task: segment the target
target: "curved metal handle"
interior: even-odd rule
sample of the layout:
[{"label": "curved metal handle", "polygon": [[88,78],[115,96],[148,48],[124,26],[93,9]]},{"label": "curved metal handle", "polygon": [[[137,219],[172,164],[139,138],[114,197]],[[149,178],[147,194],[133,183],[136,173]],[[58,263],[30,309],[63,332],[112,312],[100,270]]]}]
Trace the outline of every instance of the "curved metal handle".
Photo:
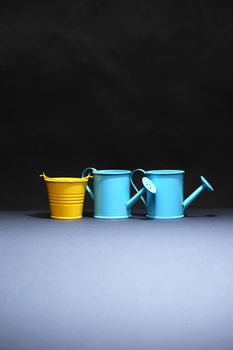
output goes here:
[{"label": "curved metal handle", "polygon": [[[146,175],[146,171],[143,169],[137,168],[139,169],[136,169],[131,172],[130,179],[132,185],[137,193],[139,192],[139,190],[135,184],[134,185],[133,178],[133,174],[138,171],[144,173],[142,174]],[[141,199],[145,206],[146,208],[147,206],[145,199],[144,199],[142,195],[140,198]]]},{"label": "curved metal handle", "polygon": [[[82,173],[82,178],[88,176],[86,175],[90,174],[90,170],[92,172],[98,170],[96,169],[91,167],[87,167],[89,168],[84,169]],[[89,186],[88,184],[86,187],[86,189],[90,195],[93,200],[94,200],[94,194],[90,187]]]},{"label": "curved metal handle", "polygon": [[45,180],[47,176],[46,177],[45,172],[43,172],[43,173],[39,175],[39,177],[43,177],[44,181]]}]

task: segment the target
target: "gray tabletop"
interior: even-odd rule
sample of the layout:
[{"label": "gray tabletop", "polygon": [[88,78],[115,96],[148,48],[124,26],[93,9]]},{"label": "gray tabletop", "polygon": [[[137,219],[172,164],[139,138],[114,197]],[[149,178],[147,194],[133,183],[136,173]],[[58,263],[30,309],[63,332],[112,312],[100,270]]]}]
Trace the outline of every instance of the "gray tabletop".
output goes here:
[{"label": "gray tabletop", "polygon": [[0,212],[0,350],[54,350],[67,350],[71,349],[86,350],[119,350],[130,349],[155,350],[190,349],[233,350],[233,210],[212,210],[190,210],[185,218],[171,221],[149,220],[139,216],[127,220],[107,221],[87,217],[80,220],[64,221],[49,219],[47,213],[33,212]]}]

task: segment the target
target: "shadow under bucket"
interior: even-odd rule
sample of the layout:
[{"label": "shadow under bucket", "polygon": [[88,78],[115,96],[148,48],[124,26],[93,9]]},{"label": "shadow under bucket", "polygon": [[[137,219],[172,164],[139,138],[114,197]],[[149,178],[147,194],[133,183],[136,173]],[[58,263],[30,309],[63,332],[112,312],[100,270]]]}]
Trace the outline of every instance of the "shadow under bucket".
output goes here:
[{"label": "shadow under bucket", "polygon": [[44,173],[39,177],[43,177],[45,181],[47,189],[50,208],[50,217],[54,219],[62,219],[66,220],[71,219],[78,219],[82,218],[83,208],[84,201],[86,188],[90,175],[83,178],[61,177],[47,177]]}]

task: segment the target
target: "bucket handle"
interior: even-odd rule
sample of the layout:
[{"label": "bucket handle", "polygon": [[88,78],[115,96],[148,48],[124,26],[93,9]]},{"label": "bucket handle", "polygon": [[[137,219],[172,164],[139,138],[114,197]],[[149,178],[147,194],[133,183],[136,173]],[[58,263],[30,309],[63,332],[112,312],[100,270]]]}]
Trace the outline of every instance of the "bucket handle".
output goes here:
[{"label": "bucket handle", "polygon": [[45,178],[44,179],[44,181],[47,177],[44,172],[43,173],[38,176]]},{"label": "bucket handle", "polygon": [[[136,169],[131,172],[130,179],[132,185],[137,193],[139,192],[139,190],[133,181],[133,174],[136,172],[141,172],[145,175],[146,175],[146,171],[142,169],[138,168],[139,169]],[[146,202],[143,196],[141,196],[140,199],[141,199],[145,206],[146,208],[147,206]]]},{"label": "bucket handle", "polygon": [[[82,173],[82,178],[87,176],[90,175],[90,171],[92,172],[98,170],[92,167],[87,167],[89,168],[84,169]],[[94,200],[94,194],[90,187],[89,186],[88,184],[86,187],[86,188],[92,199]]]}]

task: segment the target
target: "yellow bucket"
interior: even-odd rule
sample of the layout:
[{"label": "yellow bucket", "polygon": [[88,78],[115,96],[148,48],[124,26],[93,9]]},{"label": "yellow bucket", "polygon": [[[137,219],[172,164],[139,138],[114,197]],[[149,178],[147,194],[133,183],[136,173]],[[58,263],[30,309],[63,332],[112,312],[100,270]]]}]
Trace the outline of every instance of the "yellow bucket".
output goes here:
[{"label": "yellow bucket", "polygon": [[50,214],[51,218],[58,219],[79,219],[82,217],[83,207],[85,195],[86,188],[90,175],[83,178],[59,177],[47,177],[44,172],[43,174],[39,176],[44,178],[47,188],[48,195],[50,208]]}]

